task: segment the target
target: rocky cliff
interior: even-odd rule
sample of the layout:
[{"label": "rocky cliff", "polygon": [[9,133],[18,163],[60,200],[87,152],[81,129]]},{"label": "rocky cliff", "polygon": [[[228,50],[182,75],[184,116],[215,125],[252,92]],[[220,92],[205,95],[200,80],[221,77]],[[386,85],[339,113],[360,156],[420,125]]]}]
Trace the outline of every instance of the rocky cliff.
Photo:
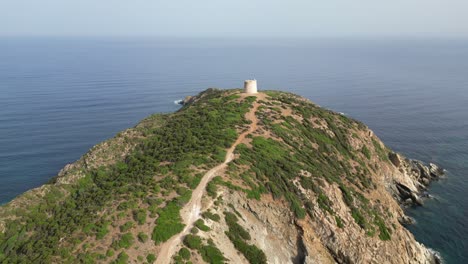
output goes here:
[{"label": "rocky cliff", "polygon": [[412,221],[404,214],[403,206],[414,204],[422,205],[430,182],[443,175],[443,170],[434,165],[408,159],[388,149],[367,126],[343,115],[324,109],[305,99],[289,93],[271,91],[249,96],[237,90],[220,90],[210,89],[187,101],[181,110],[172,114],[150,116],[135,127],[122,132],[115,137],[94,147],[78,161],[65,167],[50,183],[21,195],[0,209],[0,263],[32,263],[168,263],[438,263],[439,259],[428,249],[418,242],[404,226]]}]

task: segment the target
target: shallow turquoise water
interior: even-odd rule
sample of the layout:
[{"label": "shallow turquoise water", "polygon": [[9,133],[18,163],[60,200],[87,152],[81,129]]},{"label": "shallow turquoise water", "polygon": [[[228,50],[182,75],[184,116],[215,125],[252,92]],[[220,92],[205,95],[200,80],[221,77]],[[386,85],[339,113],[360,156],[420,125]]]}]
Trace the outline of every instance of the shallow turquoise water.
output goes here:
[{"label": "shallow turquoise water", "polygon": [[150,113],[176,111],[178,107],[174,101],[210,87],[241,87],[244,79],[257,78],[260,88],[286,90],[302,95],[321,105],[354,117],[366,123],[392,148],[410,157],[439,164],[448,170],[448,177],[432,185],[431,192],[436,198],[427,202],[425,206],[412,209],[408,213],[417,219],[417,224],[409,227],[419,241],[440,252],[447,263],[468,263],[468,184],[466,180],[468,152],[468,41],[453,40],[262,40],[245,42],[241,40],[166,39],[18,38],[1,38],[0,44],[0,202],[7,202],[22,192],[45,183],[65,165],[77,159],[93,145],[136,123]]}]

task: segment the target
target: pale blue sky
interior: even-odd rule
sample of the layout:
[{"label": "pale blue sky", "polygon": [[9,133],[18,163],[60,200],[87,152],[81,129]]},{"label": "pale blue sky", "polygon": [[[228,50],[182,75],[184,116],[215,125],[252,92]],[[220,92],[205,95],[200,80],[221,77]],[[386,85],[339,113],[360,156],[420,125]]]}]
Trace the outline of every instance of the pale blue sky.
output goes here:
[{"label": "pale blue sky", "polygon": [[468,37],[468,0],[324,0],[319,1],[309,0],[144,0],[0,0],[0,35],[16,35],[27,36],[31,35],[112,36],[179,36],[224,37],[254,36],[265,37],[380,36],[393,36]]}]

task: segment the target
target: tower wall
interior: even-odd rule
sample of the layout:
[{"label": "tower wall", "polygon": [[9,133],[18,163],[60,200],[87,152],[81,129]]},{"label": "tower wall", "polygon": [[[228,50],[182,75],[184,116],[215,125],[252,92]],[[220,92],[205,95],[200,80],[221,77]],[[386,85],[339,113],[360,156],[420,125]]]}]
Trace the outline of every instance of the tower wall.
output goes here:
[{"label": "tower wall", "polygon": [[257,92],[257,81],[255,80],[245,80],[244,85],[244,92],[248,94],[256,94]]}]

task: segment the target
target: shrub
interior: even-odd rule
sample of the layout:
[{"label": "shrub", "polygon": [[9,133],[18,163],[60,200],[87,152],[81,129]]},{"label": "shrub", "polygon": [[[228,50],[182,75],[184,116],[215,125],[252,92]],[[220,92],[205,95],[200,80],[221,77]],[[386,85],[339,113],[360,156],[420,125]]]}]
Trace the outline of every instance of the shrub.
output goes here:
[{"label": "shrub", "polygon": [[206,188],[207,192],[208,195],[213,198],[216,198],[217,194],[217,188],[216,184],[213,180],[208,183]]},{"label": "shrub", "polygon": [[133,222],[127,221],[129,222],[127,222],[124,224],[120,226],[120,230],[121,232],[125,232],[132,228],[133,228],[134,225]]},{"label": "shrub", "polygon": [[241,226],[237,223],[238,219],[237,218],[234,214],[227,212],[225,212],[225,220],[229,228],[229,232],[231,232],[235,234],[245,240],[250,240],[251,238],[249,233]]},{"label": "shrub", "polygon": [[236,249],[240,251],[246,258],[251,264],[260,264],[267,263],[267,259],[265,253],[260,249],[254,245],[250,245],[240,239],[235,237],[232,233],[228,233],[228,236],[233,243]]},{"label": "shrub", "polygon": [[129,257],[125,252],[121,252],[118,256],[116,260],[112,263],[117,264],[126,264],[128,263]]},{"label": "shrub", "polygon": [[353,206],[354,199],[351,192],[345,185],[341,184],[340,183],[339,187],[342,192],[344,201],[348,207]]},{"label": "shrub", "polygon": [[339,228],[343,228],[344,226],[342,220],[339,216],[335,216],[335,218],[337,225]]},{"label": "shrub", "polygon": [[331,207],[332,205],[332,203],[326,195],[322,193],[320,193],[317,198],[317,202],[320,207],[324,210],[331,214],[333,214],[333,211]]},{"label": "shrub", "polygon": [[114,243],[112,243],[113,248],[117,249],[124,248],[128,249],[133,244],[134,240],[134,239],[131,233],[127,233],[123,235],[122,235],[118,241],[114,241]]},{"label": "shrub", "polygon": [[261,263],[259,264],[267,263],[266,255],[263,251],[254,245],[250,245],[245,242],[245,240],[249,240],[250,236],[248,232],[244,229],[237,223],[238,219],[234,214],[225,211],[225,220],[230,230],[225,233],[234,245],[236,249],[240,251],[246,258],[250,263],[254,264]]},{"label": "shrub", "polygon": [[97,227],[96,235],[96,239],[101,239],[105,237],[105,235],[107,235],[109,231],[108,228],[109,222],[106,222],[101,225]]},{"label": "shrub", "polygon": [[109,257],[115,256],[114,255],[114,251],[112,249],[108,249],[106,252],[106,256]]},{"label": "shrub", "polygon": [[140,209],[138,210],[134,210],[133,213],[133,219],[140,225],[144,224],[146,221],[147,214],[145,209]]},{"label": "shrub", "polygon": [[183,247],[185,248],[181,248],[179,252],[179,255],[184,259],[189,260],[190,258],[190,252],[187,248]]},{"label": "shrub", "polygon": [[195,226],[199,229],[206,232],[207,231],[208,231],[211,229],[207,226],[206,226],[203,220],[204,219],[199,219],[195,222]]},{"label": "shrub", "polygon": [[139,232],[137,236],[139,241],[143,243],[145,243],[148,239],[148,235],[142,232]]},{"label": "shrub", "polygon": [[200,237],[196,236],[197,235],[188,234],[184,239],[184,243],[188,248],[193,249],[200,249],[202,245],[202,241]]},{"label": "shrub", "polygon": [[208,211],[206,211],[202,213],[202,217],[210,219],[216,222],[219,222],[220,218],[221,217],[217,214],[212,213]]},{"label": "shrub", "polygon": [[185,264],[185,262],[181,256],[179,255],[174,255],[172,259],[173,259],[173,263],[176,264]]},{"label": "shrub", "polygon": [[375,224],[379,227],[380,235],[379,233],[379,238],[384,241],[390,240],[391,238],[390,230],[386,227],[385,223],[383,220],[383,219],[376,215],[375,218]]},{"label": "shrub", "polygon": [[225,259],[222,253],[218,248],[213,245],[204,245],[199,251],[204,261],[214,264],[221,264],[225,263]]},{"label": "shrub", "polygon": [[367,227],[367,223],[364,217],[359,211],[358,209],[354,208],[351,209],[352,216],[357,224],[362,228],[365,229]]},{"label": "shrub", "polygon": [[159,214],[159,216],[156,221],[156,225],[153,230],[152,237],[156,244],[159,244],[166,241],[171,237],[176,234],[182,231],[185,225],[181,223],[180,212],[180,206],[173,202],[169,202],[167,206],[163,208]]},{"label": "shrub", "polygon": [[186,204],[191,199],[192,195],[192,191],[185,188],[184,189],[188,191],[186,191],[181,195],[175,199],[176,203],[180,206],[182,206]]},{"label": "shrub", "polygon": [[148,263],[152,264],[153,263],[155,262],[156,258],[154,254],[148,254],[146,258]]}]

